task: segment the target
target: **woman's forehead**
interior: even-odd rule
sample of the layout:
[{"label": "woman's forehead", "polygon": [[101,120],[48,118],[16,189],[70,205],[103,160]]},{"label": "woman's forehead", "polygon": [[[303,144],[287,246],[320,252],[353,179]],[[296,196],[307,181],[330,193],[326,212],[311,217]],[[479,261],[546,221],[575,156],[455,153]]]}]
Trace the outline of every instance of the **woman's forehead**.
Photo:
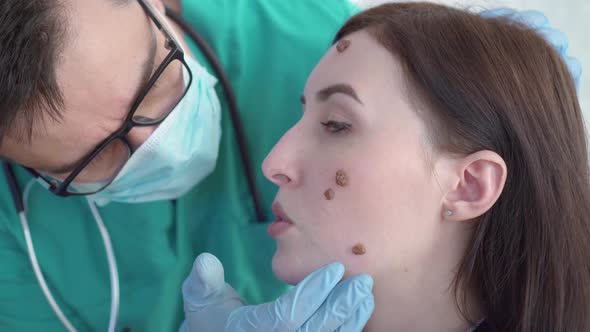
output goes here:
[{"label": "woman's forehead", "polygon": [[335,84],[344,83],[353,86],[360,96],[365,96],[364,100],[381,96],[405,92],[405,75],[396,55],[392,54],[380,44],[366,31],[358,31],[347,36],[330,48],[312,72],[306,86],[306,95],[310,95],[327,86]]}]

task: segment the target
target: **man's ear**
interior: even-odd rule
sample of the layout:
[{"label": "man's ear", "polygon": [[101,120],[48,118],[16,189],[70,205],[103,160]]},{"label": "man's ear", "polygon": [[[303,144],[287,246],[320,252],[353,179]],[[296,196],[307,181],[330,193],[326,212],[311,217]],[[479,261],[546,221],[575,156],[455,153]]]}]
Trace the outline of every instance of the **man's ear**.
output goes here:
[{"label": "man's ear", "polygon": [[453,165],[451,171],[453,179],[451,187],[447,187],[447,192],[443,198],[444,211],[443,212],[443,219],[448,220],[467,221],[479,217],[491,208],[498,199],[504,187],[507,175],[507,169],[504,160],[495,152],[485,150],[471,154],[456,161]]}]

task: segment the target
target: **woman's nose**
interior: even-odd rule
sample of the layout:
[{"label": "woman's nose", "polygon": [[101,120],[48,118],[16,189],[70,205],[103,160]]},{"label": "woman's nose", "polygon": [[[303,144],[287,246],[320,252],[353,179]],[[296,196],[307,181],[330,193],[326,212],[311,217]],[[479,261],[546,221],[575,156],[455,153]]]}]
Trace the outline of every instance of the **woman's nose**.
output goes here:
[{"label": "woman's nose", "polygon": [[284,135],[267,156],[262,165],[263,172],[266,178],[280,187],[295,187],[301,183],[301,168],[299,164],[299,161],[302,155],[302,150],[298,142],[296,133],[292,129]]},{"label": "woman's nose", "polygon": [[288,175],[278,173],[273,175],[272,174],[271,181],[280,186],[283,185],[287,184],[291,182],[291,179]]}]

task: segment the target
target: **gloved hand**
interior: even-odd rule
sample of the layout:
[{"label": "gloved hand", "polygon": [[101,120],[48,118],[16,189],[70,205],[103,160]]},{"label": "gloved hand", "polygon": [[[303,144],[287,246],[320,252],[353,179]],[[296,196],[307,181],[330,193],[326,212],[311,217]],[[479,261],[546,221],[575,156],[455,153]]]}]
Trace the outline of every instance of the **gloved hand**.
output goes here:
[{"label": "gloved hand", "polygon": [[552,28],[548,19],[544,14],[538,11],[528,10],[530,11],[516,11],[512,9],[504,8],[483,11],[479,14],[487,18],[499,17],[505,17],[524,23],[535,30],[540,34],[554,47],[564,60],[574,81],[577,89],[579,87],[579,83],[582,71],[581,63],[575,58],[568,56],[567,54],[569,43],[567,38],[564,33],[554,28]]},{"label": "gloved hand", "polygon": [[252,332],[256,331],[331,332],[335,331],[348,332],[360,332],[368,320],[374,308],[374,299],[372,293],[373,279],[367,275],[360,275],[349,278],[338,284],[344,273],[343,264],[335,263],[324,266],[308,276],[295,287],[275,301],[259,305],[245,305],[233,288],[225,283],[223,266],[216,257],[208,253],[203,253],[196,258],[191,272],[183,284],[182,290],[184,302],[185,320],[179,331],[183,332]]}]

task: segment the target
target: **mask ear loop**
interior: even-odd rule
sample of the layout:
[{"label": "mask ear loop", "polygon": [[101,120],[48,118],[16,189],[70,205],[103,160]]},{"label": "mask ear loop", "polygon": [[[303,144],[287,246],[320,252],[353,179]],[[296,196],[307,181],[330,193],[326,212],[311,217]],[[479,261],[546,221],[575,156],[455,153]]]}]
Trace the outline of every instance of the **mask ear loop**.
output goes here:
[{"label": "mask ear loop", "polygon": [[23,193],[23,202],[24,210],[18,212],[24,235],[27,248],[27,253],[31,262],[36,278],[42,290],[45,297],[49,303],[52,309],[66,329],[70,332],[76,332],[76,330],[61,310],[51,293],[40,268],[35,252],[26,216],[26,212],[28,203],[28,198],[30,190],[37,180],[33,177],[27,184]]},{"label": "mask ear loop", "polygon": [[[36,277],[45,297],[53,310],[68,332],[75,332],[77,331],[61,310],[51,293],[39,265],[35,252],[26,215],[29,193],[32,187],[37,181],[34,177],[27,184],[23,193],[23,204],[24,210],[19,212],[19,216],[24,235],[27,248],[27,252],[33,268]],[[96,207],[88,197],[85,197],[101,234],[108,261],[111,286],[111,307],[108,331],[113,332],[115,331],[119,307],[120,296],[118,270],[110,237],[102,219]]]}]

